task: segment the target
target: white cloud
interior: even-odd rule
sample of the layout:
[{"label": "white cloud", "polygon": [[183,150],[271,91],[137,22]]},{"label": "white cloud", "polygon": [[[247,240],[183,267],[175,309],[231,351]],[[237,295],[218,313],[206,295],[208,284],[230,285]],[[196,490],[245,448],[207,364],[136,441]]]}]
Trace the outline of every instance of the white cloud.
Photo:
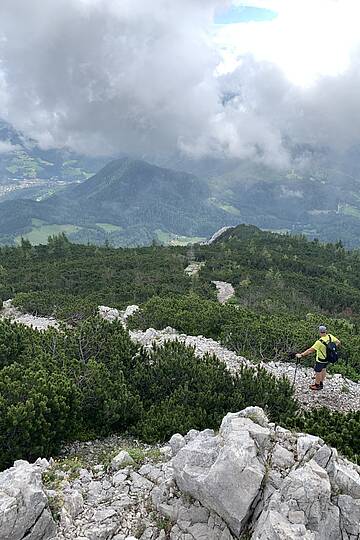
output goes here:
[{"label": "white cloud", "polygon": [[[52,3],[41,0],[0,0],[0,115],[46,147],[68,146],[85,153],[128,153],[149,157],[161,154],[168,155],[179,149],[197,157],[208,155],[255,158],[281,166],[288,164],[288,156],[283,146],[284,137],[296,141],[330,145],[335,148],[360,143],[360,101],[357,91],[360,85],[358,21],[360,13],[360,5],[352,0],[307,0],[247,1],[242,4],[274,9],[280,13],[274,21],[214,27],[214,11],[227,0],[157,0],[156,4],[143,0],[60,0]],[[225,56],[228,68],[219,71],[219,64]]]},{"label": "white cloud", "polygon": [[348,69],[352,52],[359,43],[358,21],[360,20],[360,3],[356,0],[271,0],[243,2],[238,0],[233,3],[240,5],[248,5],[272,9],[278,13],[277,18],[269,21],[225,25],[217,29],[215,40],[224,55],[224,62],[220,72],[232,71],[243,55],[252,54],[259,61],[269,61],[280,67],[292,83],[302,86],[309,86],[325,75],[337,75]]},{"label": "white cloud", "polygon": [[17,150],[18,148],[18,146],[14,145],[10,142],[6,141],[0,141],[0,154],[4,154],[13,152]]},{"label": "white cloud", "polygon": [[155,7],[146,0],[59,0],[55,3],[41,0],[2,0],[0,7],[0,68],[3,74],[0,109],[7,120],[46,147],[68,145],[80,151],[109,153],[118,151],[142,153],[173,150],[177,145],[178,136],[186,137],[201,130],[210,115],[218,110],[218,89],[213,73],[219,59],[208,39],[206,32],[213,19],[214,7],[220,2],[209,0],[158,0]]}]

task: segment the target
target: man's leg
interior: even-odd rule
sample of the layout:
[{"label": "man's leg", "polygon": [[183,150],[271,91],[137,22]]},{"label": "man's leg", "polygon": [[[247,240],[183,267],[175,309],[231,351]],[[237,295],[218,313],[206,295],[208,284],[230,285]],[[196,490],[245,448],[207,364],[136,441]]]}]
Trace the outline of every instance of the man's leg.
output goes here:
[{"label": "man's leg", "polygon": [[315,365],[314,369],[315,373],[315,383],[309,386],[313,390],[321,390],[322,388],[323,374],[324,369],[320,363],[316,362]]},{"label": "man's leg", "polygon": [[324,381],[326,377],[326,368],[324,368],[321,373],[321,382],[325,382]]}]

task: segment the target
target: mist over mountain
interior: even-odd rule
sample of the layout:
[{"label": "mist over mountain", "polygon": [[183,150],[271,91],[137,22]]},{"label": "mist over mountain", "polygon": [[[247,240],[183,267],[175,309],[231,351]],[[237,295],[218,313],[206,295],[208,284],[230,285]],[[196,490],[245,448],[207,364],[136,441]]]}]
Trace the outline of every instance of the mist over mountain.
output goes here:
[{"label": "mist over mountain", "polygon": [[[343,240],[349,247],[358,245],[360,210],[359,205],[360,149],[359,115],[360,43],[356,24],[360,10],[354,2],[344,10],[338,1],[321,0],[308,11],[300,0],[293,0],[291,11],[286,2],[265,1],[274,14],[270,19],[245,19],[243,2],[163,0],[155,8],[144,0],[120,3],[102,0],[59,0],[56,5],[47,6],[40,0],[33,1],[31,7],[23,0],[3,0],[0,13],[0,201],[18,201],[1,207],[1,240],[14,242],[23,234],[36,242],[46,240],[48,233],[65,232],[77,241],[146,243],[155,237],[161,241],[199,239],[231,221],[251,223],[270,230],[298,232],[325,240]],[[208,191],[191,192],[193,207],[178,195],[188,182],[173,174],[167,188],[160,176],[149,191],[150,172],[130,172],[120,191],[113,185],[100,188],[105,197],[97,207],[94,197],[87,193],[93,182],[68,195],[67,184],[81,184],[112,160],[125,157],[151,163],[159,167],[195,175]]]},{"label": "mist over mountain", "polygon": [[58,149],[41,149],[35,140],[29,139],[11,125],[0,118],[0,201],[21,198],[41,199],[50,195],[68,184],[82,181],[90,177],[106,163],[107,159],[93,156],[80,155],[68,148]]},{"label": "mist over mountain", "polygon": [[[144,245],[156,240],[162,243],[185,243],[205,240],[221,227],[243,223],[252,224],[271,231],[298,233],[325,241],[341,240],[349,247],[359,246],[360,232],[360,150],[356,146],[346,153],[335,153],[326,148],[307,145],[298,145],[291,148],[295,167],[279,169],[254,160],[227,160],[211,159],[193,160],[176,155],[166,160],[173,168],[161,167],[139,160],[124,158],[110,162],[95,175],[87,180],[60,183],[37,200],[23,199],[19,191],[16,196],[0,205],[0,238],[2,243],[19,241],[21,236],[27,237],[34,243],[44,243],[49,235],[65,231],[73,241],[103,243],[107,241],[116,245]],[[50,185],[56,185],[56,181],[50,179]]]}]

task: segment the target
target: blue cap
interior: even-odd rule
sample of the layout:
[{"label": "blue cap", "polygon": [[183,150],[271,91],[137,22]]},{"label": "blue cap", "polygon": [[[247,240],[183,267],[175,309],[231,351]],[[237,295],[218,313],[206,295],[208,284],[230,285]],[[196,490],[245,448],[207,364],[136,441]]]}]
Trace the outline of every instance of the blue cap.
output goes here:
[{"label": "blue cap", "polygon": [[319,332],[322,333],[326,333],[327,329],[325,325],[320,325],[319,328]]}]

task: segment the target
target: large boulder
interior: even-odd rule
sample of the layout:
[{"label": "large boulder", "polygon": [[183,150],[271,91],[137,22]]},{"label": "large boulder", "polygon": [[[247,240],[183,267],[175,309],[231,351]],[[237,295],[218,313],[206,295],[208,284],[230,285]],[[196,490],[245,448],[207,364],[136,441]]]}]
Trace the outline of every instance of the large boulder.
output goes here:
[{"label": "large boulder", "polygon": [[48,505],[48,500],[44,492],[41,477],[41,468],[37,465],[31,465],[25,461],[17,461],[12,468],[0,473],[0,536],[1,540],[46,540],[54,538],[56,528],[50,511]]},{"label": "large boulder", "polygon": [[179,451],[173,459],[173,466],[176,483],[181,490],[198,500],[206,507],[216,512],[228,525],[235,535],[239,535],[246,524],[263,482],[267,470],[260,449],[265,449],[270,440],[270,428],[258,425],[249,418],[239,413],[227,415],[224,419],[217,437],[210,429],[202,432]]},{"label": "large boulder", "polygon": [[256,525],[252,540],[276,540],[282,538],[301,538],[321,540],[335,540],[341,538],[339,518],[339,509],[331,503],[331,485],[326,471],[313,460],[303,466],[292,470],[289,475],[285,477],[279,489],[271,496]]},{"label": "large boulder", "polygon": [[[235,538],[240,538],[244,533],[253,540],[336,540],[340,539],[353,540],[360,538],[360,483],[359,468],[341,457],[320,438],[304,434],[296,434],[270,423],[262,410],[257,407],[249,407],[242,411],[226,415],[217,434],[210,430],[185,436],[177,446],[176,453],[171,462],[175,481],[180,491],[191,496],[211,512],[216,513],[226,524]],[[184,530],[181,520],[177,525]],[[162,507],[167,507],[164,501]]]}]

